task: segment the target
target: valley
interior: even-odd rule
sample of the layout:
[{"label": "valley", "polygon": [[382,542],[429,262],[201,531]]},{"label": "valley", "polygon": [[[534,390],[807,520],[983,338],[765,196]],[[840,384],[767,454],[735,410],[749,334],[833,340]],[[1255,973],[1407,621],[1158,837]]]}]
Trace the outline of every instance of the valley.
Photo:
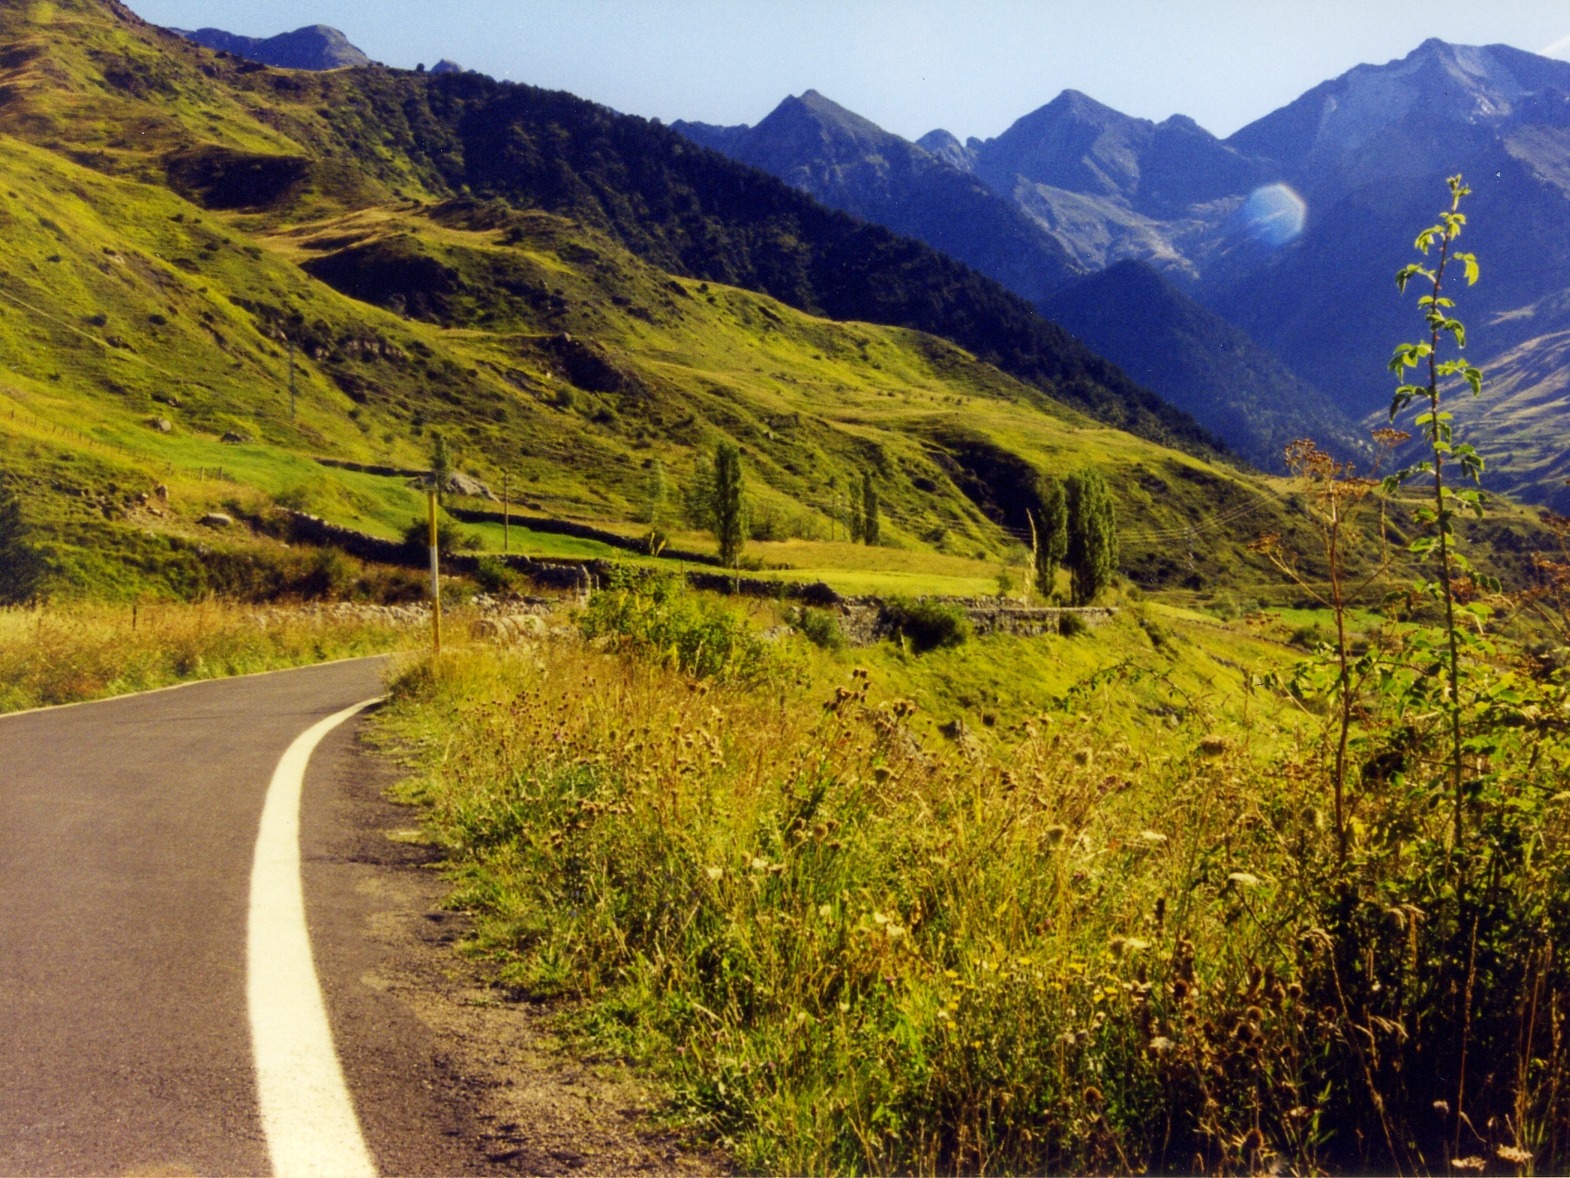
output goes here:
[{"label": "valley", "polygon": [[[810,89],[751,126],[656,121],[456,67],[387,68],[324,25],[268,37],[157,28],[116,0],[0,1],[0,641],[0,711],[17,712],[334,660],[395,656],[323,671],[350,684],[308,704],[276,676],[233,688],[269,701],[268,752],[224,772],[258,791],[300,718],[374,704],[313,790],[318,813],[376,812],[374,828],[344,828],[359,897],[424,896],[394,939],[421,962],[333,975],[328,1013],[399,999],[417,1020],[423,1094],[462,1093],[438,1153],[478,1172],[563,1172],[616,1159],[671,1172],[930,1173],[1550,1173],[1570,1159],[1569,973],[1570,587],[1563,178],[1570,65],[1512,49],[1425,42],[1399,62],[1357,68],[1222,140],[1183,116],[1136,120],[1071,89],[992,139],[900,138]],[[178,733],[183,756],[211,768],[237,718],[127,700]],[[336,963],[392,953],[388,919],[327,930]],[[424,1157],[390,1074],[360,1119]],[[102,809],[52,781],[44,748],[23,799],[35,814]],[[1411,406],[1389,420],[1391,348],[1421,338],[1408,353]],[[244,1063],[228,1067],[247,1149],[262,1157]],[[0,1110],[46,1150],[51,1130],[20,1097]],[[114,739],[85,712],[64,714],[90,750]],[[318,897],[352,873],[307,857]],[[376,1048],[359,1046],[350,1079],[375,1072]],[[137,771],[163,805],[156,755]],[[419,864],[430,887],[377,872]],[[188,834],[184,801],[155,825]],[[221,840],[249,846],[243,813]]]}]

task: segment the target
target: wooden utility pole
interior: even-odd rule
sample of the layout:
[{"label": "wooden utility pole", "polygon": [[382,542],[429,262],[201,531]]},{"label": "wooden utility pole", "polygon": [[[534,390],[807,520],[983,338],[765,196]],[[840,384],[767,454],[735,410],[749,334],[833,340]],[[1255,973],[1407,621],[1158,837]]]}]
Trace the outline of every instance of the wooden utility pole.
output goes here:
[{"label": "wooden utility pole", "polygon": [[503,549],[504,555],[509,552],[510,532],[509,483],[508,473],[504,470],[503,477],[503,494],[502,498],[504,531]]},{"label": "wooden utility pole", "polygon": [[295,364],[295,345],[291,336],[288,341],[288,365],[290,408],[290,421],[294,422],[296,415],[296,387]]},{"label": "wooden utility pole", "polygon": [[433,479],[428,491],[428,522],[431,586],[433,654],[439,658],[441,651],[441,596],[439,578],[439,561],[436,487]]}]

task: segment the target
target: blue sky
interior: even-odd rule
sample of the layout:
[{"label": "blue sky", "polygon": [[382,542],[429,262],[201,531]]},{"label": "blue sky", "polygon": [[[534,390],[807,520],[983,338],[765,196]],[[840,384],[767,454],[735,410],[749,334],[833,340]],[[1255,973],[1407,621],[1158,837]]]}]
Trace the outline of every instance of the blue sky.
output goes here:
[{"label": "blue sky", "polygon": [[240,0],[127,0],[136,13],[155,23],[180,27],[216,26],[247,35],[270,35],[315,22],[335,25],[375,59],[403,68],[445,57],[498,77],[567,90],[631,114],[719,123],[755,123],[785,96],[812,88],[910,139],[941,126],[963,137],[990,137],[1070,87],[1130,114],[1155,119],[1182,112],[1223,137],[1354,65],[1400,58],[1430,35],[1465,44],[1504,43],[1570,60],[1570,5],[1561,0],[828,0]]}]

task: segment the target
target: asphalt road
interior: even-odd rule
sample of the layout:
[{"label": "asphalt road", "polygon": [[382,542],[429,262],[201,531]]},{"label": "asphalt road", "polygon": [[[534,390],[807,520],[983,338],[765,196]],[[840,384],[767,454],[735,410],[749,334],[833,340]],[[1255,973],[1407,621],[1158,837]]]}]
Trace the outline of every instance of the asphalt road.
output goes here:
[{"label": "asphalt road", "polygon": [[[333,714],[381,694],[385,660],[376,657],[0,718],[0,1174],[268,1174],[275,1168],[262,1120],[248,991],[248,916],[264,801],[281,757],[300,734]],[[379,916],[373,877],[365,873],[390,846],[383,829],[365,830],[359,818],[375,797],[353,783],[378,772],[355,742],[363,713],[332,730],[313,753],[305,777],[299,832],[309,941],[334,1045],[372,1163],[382,1173],[459,1173],[471,1168],[443,1086],[441,1045],[407,1008],[376,985],[378,947],[365,930]]]}]

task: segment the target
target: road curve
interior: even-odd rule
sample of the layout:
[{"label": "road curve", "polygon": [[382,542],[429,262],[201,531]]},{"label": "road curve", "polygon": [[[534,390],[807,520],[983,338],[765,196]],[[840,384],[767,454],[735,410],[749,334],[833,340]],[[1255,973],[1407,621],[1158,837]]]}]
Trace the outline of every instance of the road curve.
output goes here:
[{"label": "road curve", "polygon": [[[253,861],[267,787],[290,742],[324,718],[380,694],[386,659],[373,658],[196,685],[69,708],[0,717],[0,1174],[202,1173],[265,1174],[272,1168],[261,1120],[247,1006],[246,945]],[[441,1168],[441,1156],[420,1159],[412,1142],[441,1121],[439,1093],[428,1092],[421,1064],[400,1058],[416,1035],[357,982],[364,955],[355,938],[364,905],[331,889],[342,873],[330,849],[366,836],[334,827],[343,808],[323,783],[352,772],[354,718],[326,738],[309,765],[302,823],[312,940],[352,1090],[363,1075],[401,1092],[354,1093],[382,1171]]]}]

